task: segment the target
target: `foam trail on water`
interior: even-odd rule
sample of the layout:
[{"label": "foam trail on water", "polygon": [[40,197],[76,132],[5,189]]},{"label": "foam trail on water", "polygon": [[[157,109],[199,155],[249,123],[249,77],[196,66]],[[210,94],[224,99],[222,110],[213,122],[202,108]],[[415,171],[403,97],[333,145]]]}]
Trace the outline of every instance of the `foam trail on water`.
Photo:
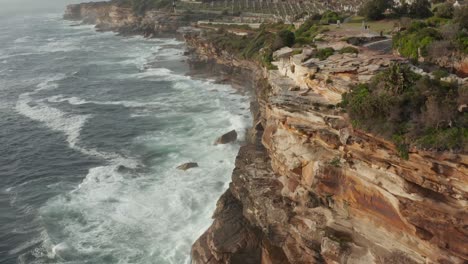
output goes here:
[{"label": "foam trail on water", "polygon": [[32,93],[24,93],[19,96],[16,106],[16,110],[23,115],[37,121],[43,122],[47,126],[53,130],[63,132],[67,137],[67,141],[70,147],[75,148],[80,134],[80,130],[90,116],[88,115],[77,116],[67,115],[59,110],[48,106],[44,103],[40,101],[35,101],[31,98]]},{"label": "foam trail on water", "polygon": [[61,132],[66,135],[67,141],[70,147],[87,155],[94,156],[110,161],[116,165],[121,164],[134,169],[139,163],[133,160],[124,158],[115,153],[102,152],[95,149],[89,149],[78,146],[81,129],[92,115],[74,115],[65,113],[56,108],[50,107],[45,101],[45,99],[35,100],[34,101],[33,96],[42,91],[44,91],[58,88],[58,84],[55,82],[65,78],[67,76],[60,74],[48,78],[37,85],[36,91],[24,93],[20,95],[16,104],[16,110],[21,114],[33,120],[41,122],[51,129],[55,131]]},{"label": "foam trail on water", "polygon": [[92,104],[101,105],[121,105],[128,108],[141,108],[151,106],[160,106],[169,105],[163,102],[149,102],[127,101],[102,101],[86,100],[76,97],[63,97],[63,95],[56,95],[58,96],[54,96],[47,98],[47,101],[54,103],[68,102],[69,104],[74,105]]},{"label": "foam trail on water", "polygon": [[[22,56],[12,56],[11,61],[18,61],[18,70],[33,64],[27,76],[46,75],[43,79],[21,83],[23,87],[37,86],[19,96],[12,109],[34,121],[33,127],[39,125],[64,135],[66,146],[104,162],[94,166],[94,159],[78,159],[70,161],[70,176],[66,170],[46,181],[39,177],[8,188],[8,194],[16,205],[23,195],[37,195],[34,191],[43,182],[45,193],[49,190],[53,193],[45,202],[36,205],[37,217],[42,233],[34,236],[31,243],[19,243],[12,247],[14,252],[20,254],[19,263],[61,263],[144,264],[148,263],[169,264],[190,263],[190,249],[192,244],[208,227],[218,198],[226,190],[240,144],[213,145],[217,137],[235,128],[241,139],[250,121],[248,114],[249,102],[229,86],[185,76],[187,65],[182,62],[183,52],[182,42],[172,39],[145,39],[141,37],[117,38],[111,33],[94,33],[91,26],[69,27],[70,23],[64,21],[61,30],[48,25],[43,31],[49,35],[42,37],[34,31],[22,35],[33,36],[29,41],[17,43],[22,49],[0,50],[0,56],[30,52],[34,54],[28,62]],[[176,169],[181,163],[196,161],[200,166],[185,172]],[[61,155],[62,148],[54,148],[54,157]],[[43,129],[37,129],[37,135],[48,135]],[[42,172],[54,174],[54,168]],[[39,169],[58,166],[47,164]],[[7,42],[12,45],[17,36]],[[68,74],[55,75],[60,70]],[[31,212],[26,205],[22,210]],[[28,252],[23,252],[38,244]]]},{"label": "foam trail on water", "polygon": [[18,38],[14,40],[14,43],[25,43],[31,40],[31,37],[30,36],[26,36],[24,37]]}]

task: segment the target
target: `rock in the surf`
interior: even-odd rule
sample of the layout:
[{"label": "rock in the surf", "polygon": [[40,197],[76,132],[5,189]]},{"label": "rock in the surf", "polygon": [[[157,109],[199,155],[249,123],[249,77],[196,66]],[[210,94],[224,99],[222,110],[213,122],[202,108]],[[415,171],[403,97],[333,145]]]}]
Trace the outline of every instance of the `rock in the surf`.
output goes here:
[{"label": "rock in the surf", "polygon": [[122,174],[131,172],[131,169],[123,165],[119,165],[116,170],[117,170],[118,173],[122,173]]},{"label": "rock in the surf", "polygon": [[177,169],[185,171],[189,169],[199,167],[198,163],[194,162],[188,162],[190,163],[185,163],[177,167]]},{"label": "rock in the surf", "polygon": [[225,134],[220,137],[215,141],[215,145],[222,144],[227,144],[233,142],[235,142],[237,139],[237,132],[234,130],[231,131]]}]

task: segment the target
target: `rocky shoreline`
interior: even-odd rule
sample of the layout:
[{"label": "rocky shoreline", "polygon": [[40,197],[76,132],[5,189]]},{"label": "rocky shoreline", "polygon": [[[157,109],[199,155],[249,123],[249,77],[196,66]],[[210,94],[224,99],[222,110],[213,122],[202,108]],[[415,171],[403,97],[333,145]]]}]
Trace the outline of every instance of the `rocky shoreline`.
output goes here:
[{"label": "rocky shoreline", "polygon": [[[184,36],[194,61],[210,61],[241,72],[255,88],[251,109],[254,119],[253,127],[248,134],[248,142],[240,149],[229,188],[218,202],[213,224],[194,244],[192,250],[192,263],[282,263],[466,263],[468,259],[467,207],[468,189],[468,155],[463,153],[435,152],[410,149],[408,161],[401,158],[395,145],[383,139],[353,128],[347,116],[338,106],[342,94],[352,84],[367,80],[394,61],[402,61],[398,56],[379,54],[363,49],[357,54],[335,54],[324,60],[303,64],[303,54],[291,54],[285,59],[277,59],[278,70],[269,71],[252,61],[242,60],[217,47],[198,34],[188,34]],[[171,15],[161,13],[156,16],[170,18],[168,24],[152,17],[149,28],[146,21],[116,7],[109,7],[101,3],[68,7],[65,18],[83,20],[97,25],[98,29],[139,33],[149,37],[174,32],[185,23],[170,20]],[[330,45],[345,45],[338,40],[329,40]]]},{"label": "rocky shoreline", "polygon": [[179,28],[190,25],[191,22],[211,18],[211,14],[194,14],[190,16],[186,16],[179,14],[175,14],[159,11],[149,11],[142,15],[138,15],[130,7],[124,7],[108,2],[89,2],[91,3],[74,4],[67,6],[63,18],[67,20],[74,20],[79,21],[85,24],[90,24],[95,25],[98,31],[114,31],[124,35],[142,35],[149,38],[154,37],[173,37]]}]

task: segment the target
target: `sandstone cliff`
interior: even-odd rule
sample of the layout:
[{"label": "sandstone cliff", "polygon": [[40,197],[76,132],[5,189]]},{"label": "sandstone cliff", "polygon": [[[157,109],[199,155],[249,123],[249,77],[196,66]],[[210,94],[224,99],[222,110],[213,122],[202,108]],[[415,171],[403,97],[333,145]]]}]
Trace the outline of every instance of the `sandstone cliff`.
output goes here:
[{"label": "sandstone cliff", "polygon": [[140,34],[146,37],[152,37],[170,35],[174,35],[180,27],[189,25],[191,21],[196,21],[200,19],[205,19],[211,15],[207,14],[194,14],[190,16],[185,16],[181,14],[173,14],[166,12],[155,10],[150,10],[141,15],[136,14],[131,8],[117,5],[111,2],[89,2],[91,3],[74,4],[67,6],[63,19],[72,20],[77,20],[87,24],[94,24],[99,31],[115,31],[124,34]]},{"label": "sandstone cliff", "polygon": [[192,251],[193,263],[447,263],[464,263],[468,260],[467,203],[468,179],[468,156],[464,154],[426,152],[414,149],[410,151],[408,161],[399,157],[396,147],[388,141],[352,128],[346,116],[336,104],[340,101],[340,94],[348,89],[349,84],[367,80],[392,61],[402,59],[389,55],[383,55],[364,50],[358,54],[344,54],[334,55],[323,61],[315,59],[304,62],[301,54],[281,59],[277,62],[278,71],[265,71],[249,62],[240,61],[198,36],[187,36],[187,42],[202,59],[215,58],[219,63],[251,68],[256,74],[257,107],[253,109],[256,122],[251,134],[252,142],[240,149],[230,187],[218,202],[213,224],[194,245]]},{"label": "sandstone cliff", "polygon": [[[255,122],[249,134],[249,143],[240,149],[230,187],[218,202],[213,224],[195,243],[192,250],[193,263],[264,263],[292,264],[301,263],[466,263],[468,259],[468,213],[467,209],[468,175],[468,155],[464,153],[438,153],[411,149],[408,160],[401,159],[394,144],[383,139],[352,128],[346,115],[337,105],[350,84],[366,81],[393,61],[402,59],[391,55],[383,55],[364,49],[358,54],[336,54],[323,61],[315,59],[305,60],[304,53],[279,58],[275,63],[279,70],[268,71],[251,61],[241,60],[216,46],[198,35],[186,35],[186,41],[199,60],[212,60],[231,67],[242,68],[245,78],[253,78],[255,89],[255,100],[251,107]],[[99,29],[154,36],[166,33],[174,33],[177,28],[188,23],[180,17],[152,11],[138,17],[129,9],[106,3],[89,3],[68,6],[65,18],[96,24]],[[334,45],[346,45],[337,41]]]}]

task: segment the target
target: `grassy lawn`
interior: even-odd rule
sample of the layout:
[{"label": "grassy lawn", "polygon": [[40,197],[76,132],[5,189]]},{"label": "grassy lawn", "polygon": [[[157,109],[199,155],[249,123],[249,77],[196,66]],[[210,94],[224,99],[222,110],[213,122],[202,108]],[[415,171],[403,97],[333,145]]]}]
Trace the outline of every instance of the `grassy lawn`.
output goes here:
[{"label": "grassy lawn", "polygon": [[[381,30],[384,34],[389,34],[393,30],[395,23],[399,21],[394,19],[393,20],[385,19],[387,20],[365,22],[369,27],[370,25],[370,32],[376,33],[379,34]],[[341,24],[341,28],[337,28],[337,26],[335,25],[331,25],[325,26],[331,30],[338,30],[340,29],[345,30],[349,29],[354,30],[358,30],[362,29],[362,22],[365,18],[358,16],[354,16],[349,20],[345,23]]]}]

